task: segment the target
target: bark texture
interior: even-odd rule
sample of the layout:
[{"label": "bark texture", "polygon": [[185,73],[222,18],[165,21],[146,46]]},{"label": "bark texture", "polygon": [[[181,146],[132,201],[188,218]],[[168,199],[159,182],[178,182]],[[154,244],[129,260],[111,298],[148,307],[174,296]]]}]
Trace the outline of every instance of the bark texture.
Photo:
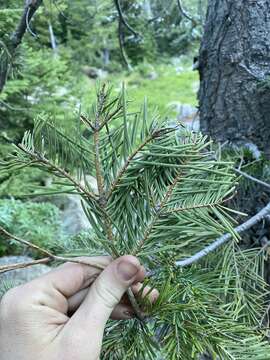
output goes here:
[{"label": "bark texture", "polygon": [[253,143],[269,157],[270,153],[270,0],[209,0],[205,26],[205,30],[201,46],[199,58],[200,86],[199,95],[201,130],[217,140],[223,142],[227,140],[237,144]]}]

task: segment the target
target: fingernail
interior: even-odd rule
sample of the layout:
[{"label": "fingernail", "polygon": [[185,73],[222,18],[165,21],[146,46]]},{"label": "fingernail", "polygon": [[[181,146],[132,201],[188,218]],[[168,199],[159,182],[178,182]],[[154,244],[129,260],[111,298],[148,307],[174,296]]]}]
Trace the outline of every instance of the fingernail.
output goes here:
[{"label": "fingernail", "polygon": [[138,267],[131,263],[126,261],[121,261],[118,265],[118,269],[117,269],[120,276],[124,281],[128,281],[130,280],[138,273],[139,269]]}]

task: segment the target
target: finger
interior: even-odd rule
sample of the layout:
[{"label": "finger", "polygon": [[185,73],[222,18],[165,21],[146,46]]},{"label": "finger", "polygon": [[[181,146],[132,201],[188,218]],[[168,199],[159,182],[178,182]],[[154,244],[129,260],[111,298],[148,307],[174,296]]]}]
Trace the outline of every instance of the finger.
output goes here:
[{"label": "finger", "polygon": [[[72,263],[67,263],[60,266],[54,270],[22,286],[24,290],[26,287],[28,291],[23,293],[28,293],[30,298],[29,300],[41,303],[45,306],[49,307],[66,314],[68,309],[68,299],[82,289],[87,287],[94,281],[97,276],[101,272],[98,268],[82,264]],[[89,257],[77,258],[80,260],[93,264],[93,263],[105,268],[111,261],[111,257],[101,256],[103,257],[97,257],[87,258]]]},{"label": "finger", "polygon": [[[114,320],[129,319],[135,316],[134,312],[129,302],[124,303],[118,304],[112,312],[111,317]],[[89,287],[85,289],[81,290],[70,298],[68,300],[68,313],[70,316],[75,313],[75,312],[79,307],[84,300],[87,295],[89,291]]]},{"label": "finger", "polygon": [[[139,282],[131,287],[132,291],[135,296],[141,295],[143,299],[146,295],[148,299],[151,303],[155,303],[159,295],[158,290],[154,289],[151,290],[151,286],[145,286]],[[79,291],[68,299],[68,312],[71,316],[79,307],[84,300],[87,295],[89,291],[89,287],[86,288]],[[121,298],[121,304],[124,305],[123,311],[128,312],[134,316],[130,302],[126,294]],[[122,317],[120,311],[113,311],[111,318],[116,319],[126,318],[126,313]],[[97,275],[92,277],[93,281],[98,276]],[[142,270],[142,274],[144,274],[144,270]],[[145,288],[142,290],[143,286]]]},{"label": "finger", "polygon": [[151,303],[155,303],[157,300],[159,296],[159,293],[157,289],[153,289],[153,288],[149,286],[145,286],[141,283],[136,283],[138,284],[134,284],[131,288],[135,296],[141,295],[142,298],[148,297],[147,298],[150,302]]},{"label": "finger", "polygon": [[113,309],[118,305],[123,295],[132,284],[143,280],[144,274],[144,270],[141,266],[138,259],[132,256],[124,256],[112,262],[107,267],[98,277],[91,287],[87,295],[79,308],[71,319],[71,325],[76,327],[83,328],[88,332],[96,335],[96,340],[99,341],[102,337],[103,331],[107,321],[112,313]]}]

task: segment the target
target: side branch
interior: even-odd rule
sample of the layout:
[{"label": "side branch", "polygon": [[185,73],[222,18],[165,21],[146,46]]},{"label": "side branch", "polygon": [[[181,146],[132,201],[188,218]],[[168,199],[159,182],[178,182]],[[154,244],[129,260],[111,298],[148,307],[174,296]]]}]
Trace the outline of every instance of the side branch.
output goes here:
[{"label": "side branch", "polygon": [[196,21],[184,10],[181,0],[177,0],[178,7],[181,14],[181,15],[190,21],[194,24],[196,24]]},{"label": "side branch", "polygon": [[16,270],[40,264],[45,264],[52,260],[51,259],[50,257],[46,257],[48,258],[44,258],[37,260],[31,261],[29,262],[17,263],[6,265],[0,266],[0,274],[2,274],[9,271]]},{"label": "side branch", "polygon": [[155,208],[157,209],[155,214],[152,220],[148,226],[147,226],[143,237],[139,242],[135,249],[132,253],[132,255],[136,255],[140,250],[149,237],[156,222],[160,217],[162,215],[163,215],[162,211],[164,207],[169,200],[172,194],[174,189],[181,178],[183,172],[179,171],[173,181],[168,188],[161,202]]},{"label": "side branch", "polygon": [[129,156],[121,169],[118,173],[114,181],[111,186],[111,188],[109,192],[108,197],[110,197],[117,186],[121,180],[123,175],[128,167],[130,163],[134,158],[142,149],[145,146],[152,140],[155,138],[154,134],[151,135],[145,139],[145,141],[136,148],[133,153]]},{"label": "side branch", "polygon": [[[15,240],[17,243],[21,244],[38,251],[44,255],[46,255],[46,258],[45,258],[38,260],[42,262],[44,261],[48,262],[52,260],[58,261],[69,262],[86,265],[88,266],[92,266],[98,269],[103,270],[105,266],[95,263],[97,262],[92,262],[87,259],[85,261],[80,259],[63,257],[55,255],[47,250],[32,243],[28,241],[10,233],[7,230],[0,226],[0,234],[3,234],[6,238]],[[36,264],[36,262],[31,262],[27,263],[23,263],[21,267],[27,267]],[[5,268],[5,271],[15,270],[14,269],[15,264],[12,264],[8,266],[12,267],[8,270],[8,268]]]},{"label": "side branch", "polygon": [[56,172],[60,174],[67,179],[83,194],[89,198],[97,202],[97,198],[95,194],[91,192],[82,185],[67,172],[63,169],[54,164],[44,157],[39,154],[30,151],[25,148],[22,144],[18,144],[17,147],[36,160],[37,162],[42,163]]},{"label": "side branch", "polygon": [[201,204],[191,206],[174,208],[175,209],[171,209],[162,213],[163,216],[167,216],[166,215],[184,211],[197,209],[211,207],[221,205],[229,201],[234,198],[235,194],[234,192],[230,197],[216,201],[217,202]]},{"label": "side branch", "polygon": [[119,0],[114,0],[115,5],[119,16],[119,19],[124,26],[136,37],[138,37],[138,33],[131,27],[125,19],[120,5]]},{"label": "side branch", "polygon": [[42,0],[27,0],[26,2],[26,6],[19,24],[14,32],[11,37],[11,41],[14,49],[20,44],[29,24],[32,19],[32,18],[42,3]]},{"label": "side branch", "polygon": [[270,188],[270,184],[267,183],[252,176],[240,170],[235,168],[234,171],[240,175],[246,178],[259,184],[268,188],[269,190]]},{"label": "side branch", "polygon": [[[232,237],[231,233],[228,233],[223,235],[205,248],[189,258],[175,262],[176,266],[183,267],[193,264],[214,251],[224,244],[229,241]],[[254,216],[245,222],[234,229],[234,233],[240,234],[246,231],[258,223],[262,220],[268,215],[270,214],[270,201],[267,206],[266,206],[259,212]]]},{"label": "side branch", "polygon": [[[26,31],[29,27],[31,20],[38,9],[42,3],[42,0],[27,0],[22,16],[18,25],[15,31],[10,37],[10,42],[8,46],[7,46],[11,60],[14,56],[16,49],[21,43]],[[0,72],[0,93],[2,92],[7,80],[10,68],[9,63],[10,59],[6,59],[3,63]]]}]

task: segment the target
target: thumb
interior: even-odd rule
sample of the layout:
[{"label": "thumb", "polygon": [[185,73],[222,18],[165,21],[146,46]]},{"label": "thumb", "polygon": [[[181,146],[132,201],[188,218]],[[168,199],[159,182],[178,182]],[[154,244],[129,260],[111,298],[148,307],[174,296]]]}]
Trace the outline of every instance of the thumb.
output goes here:
[{"label": "thumb", "polygon": [[73,320],[78,320],[81,327],[102,336],[106,323],[110,316],[113,310],[120,301],[123,295],[132,284],[143,280],[145,276],[145,272],[138,259],[133,256],[128,255],[119,258],[108,265],[91,286],[89,292],[80,307],[73,316]]}]

